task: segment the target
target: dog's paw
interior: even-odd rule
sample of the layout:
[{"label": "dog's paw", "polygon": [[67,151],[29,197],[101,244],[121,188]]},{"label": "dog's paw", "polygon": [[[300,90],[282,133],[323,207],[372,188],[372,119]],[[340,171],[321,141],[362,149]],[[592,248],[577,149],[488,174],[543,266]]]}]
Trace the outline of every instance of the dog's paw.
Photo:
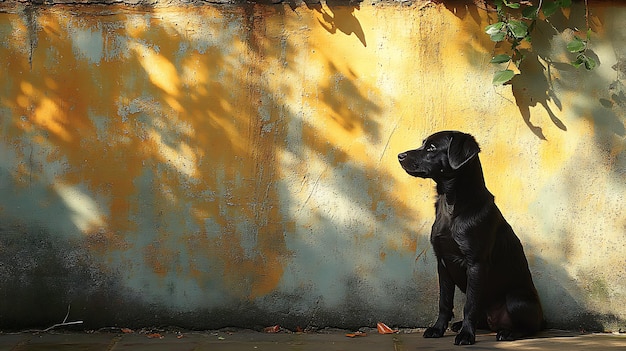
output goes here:
[{"label": "dog's paw", "polygon": [[424,338],[438,338],[443,336],[445,332],[445,329],[437,328],[433,326],[426,329],[423,335]]},{"label": "dog's paw", "polygon": [[467,330],[466,329],[462,329],[456,336],[454,344],[457,345],[473,345],[475,342],[475,333]]},{"label": "dog's paw", "polygon": [[515,340],[515,338],[512,331],[507,329],[505,329],[497,332],[496,339],[498,341],[511,341]]},{"label": "dog's paw", "polygon": [[458,332],[462,328],[463,320],[455,322],[451,325],[451,330],[454,332]]}]

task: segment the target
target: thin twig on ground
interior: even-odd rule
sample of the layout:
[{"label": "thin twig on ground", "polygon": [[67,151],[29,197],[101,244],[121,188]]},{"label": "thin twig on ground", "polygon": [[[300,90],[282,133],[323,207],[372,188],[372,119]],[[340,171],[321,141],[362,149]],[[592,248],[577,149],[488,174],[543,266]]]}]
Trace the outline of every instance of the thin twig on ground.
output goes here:
[{"label": "thin twig on ground", "polygon": [[67,322],[70,312],[70,309],[71,305],[68,305],[68,307],[66,315],[62,323],[55,324],[41,331],[43,332],[47,332],[53,329],[58,327],[65,326],[81,324],[84,322],[82,321],[75,321]]}]

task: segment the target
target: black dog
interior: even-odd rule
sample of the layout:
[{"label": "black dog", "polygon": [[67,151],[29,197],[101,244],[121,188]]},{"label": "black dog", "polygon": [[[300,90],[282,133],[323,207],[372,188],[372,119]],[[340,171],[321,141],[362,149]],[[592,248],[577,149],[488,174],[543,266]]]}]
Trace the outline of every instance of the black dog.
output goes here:
[{"label": "black dog", "polygon": [[486,188],[478,155],[480,148],[471,135],[455,131],[444,131],[429,136],[420,148],[398,154],[399,163],[407,173],[415,177],[434,179],[437,188],[436,215],[430,238],[438,262],[439,294],[439,314],[436,323],[425,331],[424,337],[442,337],[453,315],[453,301],[455,285],[466,294],[463,321],[454,323],[451,329],[457,333],[455,340],[456,345],[474,344],[476,327],[483,328],[487,327],[497,333],[496,340],[511,340],[533,334],[543,328],[543,312],[521,243],[495,204],[493,195]]}]

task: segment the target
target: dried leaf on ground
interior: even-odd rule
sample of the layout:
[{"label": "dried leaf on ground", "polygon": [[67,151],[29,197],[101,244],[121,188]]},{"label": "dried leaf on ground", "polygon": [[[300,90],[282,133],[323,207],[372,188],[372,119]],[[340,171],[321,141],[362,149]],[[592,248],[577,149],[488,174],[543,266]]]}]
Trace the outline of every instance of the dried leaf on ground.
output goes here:
[{"label": "dried leaf on ground", "polygon": [[367,336],[367,334],[363,332],[358,331],[354,333],[348,333],[344,335],[347,337],[353,338],[356,337],[363,337]]},{"label": "dried leaf on ground", "polygon": [[378,322],[377,325],[377,329],[379,334],[391,334],[399,332],[397,331],[399,330],[394,330],[389,327],[385,324],[381,322]]},{"label": "dried leaf on ground", "polygon": [[264,330],[264,332],[269,333],[278,333],[280,330],[280,326],[278,325],[273,325],[275,326],[266,327]]}]

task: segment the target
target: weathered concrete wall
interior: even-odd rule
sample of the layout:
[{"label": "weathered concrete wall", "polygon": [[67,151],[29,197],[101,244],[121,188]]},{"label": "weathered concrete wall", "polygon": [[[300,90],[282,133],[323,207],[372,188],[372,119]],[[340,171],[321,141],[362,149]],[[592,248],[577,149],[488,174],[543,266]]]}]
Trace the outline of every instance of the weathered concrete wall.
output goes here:
[{"label": "weathered concrete wall", "polygon": [[[396,153],[417,146],[425,135],[441,129],[458,129],[474,134],[481,144],[486,180],[500,207],[524,243],[551,327],[623,328],[626,317],[626,158],[625,145],[626,5],[591,4],[592,48],[601,65],[591,73],[569,67],[564,37],[542,26],[532,40],[537,53],[528,57],[524,74],[507,87],[491,87],[493,45],[481,31],[490,20],[486,11],[460,3],[416,3],[409,6],[385,4],[337,7],[329,4],[214,6],[142,9],[110,7],[5,7],[0,20],[0,329],[45,326],[59,322],[71,305],[70,319],[84,319],[86,327],[160,325],[206,328],[229,326],[363,326],[381,320],[391,325],[426,326],[435,319],[437,298],[434,257],[427,238],[433,217],[433,183],[409,177],[397,164]],[[580,5],[565,16],[557,15],[552,24],[585,27]]]}]

